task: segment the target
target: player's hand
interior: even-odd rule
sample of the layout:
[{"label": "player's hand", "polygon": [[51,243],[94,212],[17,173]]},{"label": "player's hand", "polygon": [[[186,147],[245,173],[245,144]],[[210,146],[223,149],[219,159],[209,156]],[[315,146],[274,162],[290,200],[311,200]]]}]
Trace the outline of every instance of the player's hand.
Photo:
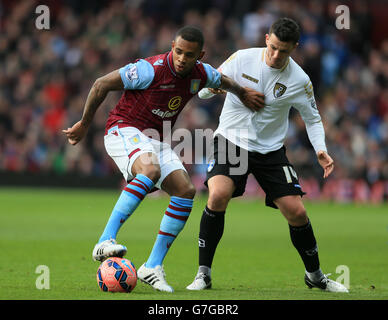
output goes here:
[{"label": "player's hand", "polygon": [[246,107],[252,110],[253,111],[257,111],[261,109],[265,106],[264,103],[264,94],[261,93],[253,89],[246,87],[244,87],[244,91],[240,98],[240,99]]},{"label": "player's hand", "polygon": [[324,151],[318,151],[317,154],[318,160],[320,164],[324,170],[324,174],[323,177],[326,178],[331,174],[334,168],[334,162],[330,155]]},{"label": "player's hand", "polygon": [[68,139],[68,142],[72,145],[76,145],[86,134],[88,130],[88,127],[84,126],[81,121],[79,121],[76,123],[70,128],[61,131],[64,133],[65,133]]}]

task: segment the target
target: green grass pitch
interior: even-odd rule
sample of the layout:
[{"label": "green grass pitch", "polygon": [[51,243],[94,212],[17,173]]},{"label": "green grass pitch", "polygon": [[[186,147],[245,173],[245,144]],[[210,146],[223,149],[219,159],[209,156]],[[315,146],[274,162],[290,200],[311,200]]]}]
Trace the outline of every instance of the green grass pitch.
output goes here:
[{"label": "green grass pitch", "polygon": [[[198,196],[187,224],[171,248],[164,262],[167,280],[176,291],[172,294],[158,292],[139,281],[134,291],[130,294],[101,292],[97,285],[96,278],[97,262],[92,261],[92,250],[102,231],[120,191],[50,189],[0,188],[0,300],[110,300],[297,300],[384,300],[388,299],[388,206],[322,203],[305,203],[317,238],[322,269],[334,279],[345,274],[336,267],[344,265],[349,269],[350,294],[334,294],[307,288],[303,281],[304,267],[290,240],[286,221],[279,212],[264,206],[262,199],[233,199],[227,211],[225,232],[217,251],[212,271],[214,289],[198,292],[189,291],[184,288],[192,281],[197,269],[198,250],[197,245],[200,218],[207,197]],[[128,247],[127,257],[138,268],[148,257],[158,230],[161,218],[169,201],[167,197],[156,198],[149,195],[119,232],[118,241]],[[40,264],[49,267],[49,289],[37,289],[36,281],[40,274],[35,271]]]}]

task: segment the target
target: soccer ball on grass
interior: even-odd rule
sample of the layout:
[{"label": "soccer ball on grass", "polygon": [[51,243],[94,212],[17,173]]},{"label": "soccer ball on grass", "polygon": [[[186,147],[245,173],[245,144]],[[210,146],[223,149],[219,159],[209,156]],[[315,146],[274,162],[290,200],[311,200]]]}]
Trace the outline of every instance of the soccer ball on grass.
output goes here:
[{"label": "soccer ball on grass", "polygon": [[132,262],[127,259],[123,258],[115,257],[110,257],[101,263],[97,271],[97,282],[99,286],[102,291],[115,292],[125,292],[129,293],[135,288],[137,281],[137,275],[136,270]]}]

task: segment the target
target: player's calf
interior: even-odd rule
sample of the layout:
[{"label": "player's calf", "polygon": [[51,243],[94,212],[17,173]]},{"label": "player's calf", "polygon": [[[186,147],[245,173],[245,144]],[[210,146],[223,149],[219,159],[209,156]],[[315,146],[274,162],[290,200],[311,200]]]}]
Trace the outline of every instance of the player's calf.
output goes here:
[{"label": "player's calf", "polygon": [[148,268],[153,268],[158,265],[162,265],[165,257],[168,251],[178,235],[182,231],[191,212],[193,204],[193,199],[186,199],[172,196],[161,222],[159,231],[154,245],[150,255],[145,265]]},{"label": "player's calf", "polygon": [[153,181],[146,176],[141,174],[137,174],[131,181],[123,190],[113,209],[113,210],[106,226],[98,242],[100,243],[106,240],[112,239],[116,239],[118,231],[125,222],[133,213],[144,198],[152,189],[154,185]]},{"label": "player's calf", "polygon": [[225,211],[229,202],[232,197],[235,187],[233,180],[226,176],[220,175],[211,177],[208,181],[209,195],[207,203],[207,207],[212,210],[219,212]]},{"label": "player's calf", "polygon": [[186,171],[182,170],[175,170],[169,174],[164,180],[161,186],[163,190],[171,196],[187,199],[192,199],[195,197],[196,191],[195,187]]}]

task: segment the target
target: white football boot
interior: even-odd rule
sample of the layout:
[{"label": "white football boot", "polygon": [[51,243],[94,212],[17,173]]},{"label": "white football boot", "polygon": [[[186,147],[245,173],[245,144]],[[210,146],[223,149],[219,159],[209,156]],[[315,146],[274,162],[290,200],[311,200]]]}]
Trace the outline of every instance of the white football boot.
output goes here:
[{"label": "white football boot", "polygon": [[117,244],[116,240],[113,239],[109,239],[95,245],[92,255],[94,261],[102,261],[109,257],[122,257],[127,253],[127,249],[124,245]]},{"label": "white football boot", "polygon": [[199,290],[210,289],[211,287],[211,279],[209,276],[202,272],[199,272],[192,283],[186,287],[186,289],[191,290]]},{"label": "white football boot", "polygon": [[349,292],[347,288],[343,285],[342,284],[332,280],[327,277],[331,274],[327,274],[320,280],[316,282],[311,280],[306,274],[305,277],[305,284],[311,289],[314,287],[318,288],[325,291],[332,292],[338,292],[347,293]]},{"label": "white football boot", "polygon": [[165,279],[165,273],[163,268],[164,267],[159,265],[154,268],[147,268],[144,263],[137,271],[137,275],[140,280],[145,283],[150,285],[155,289],[159,291],[168,292],[172,293],[173,292],[174,292],[173,288],[169,285],[167,283]]}]

